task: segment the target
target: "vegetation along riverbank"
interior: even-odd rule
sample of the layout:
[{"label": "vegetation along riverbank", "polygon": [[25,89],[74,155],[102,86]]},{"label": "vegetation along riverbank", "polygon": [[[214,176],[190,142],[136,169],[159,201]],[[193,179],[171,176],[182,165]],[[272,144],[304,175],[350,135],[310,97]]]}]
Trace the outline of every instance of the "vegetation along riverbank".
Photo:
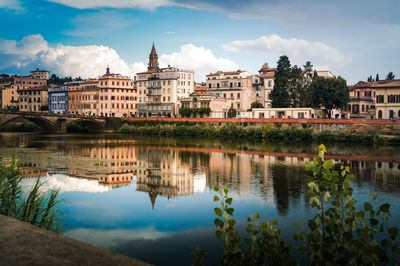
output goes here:
[{"label": "vegetation along riverbank", "polygon": [[333,131],[314,131],[308,127],[300,128],[286,127],[276,126],[270,123],[265,125],[246,125],[242,126],[232,123],[227,123],[220,125],[201,123],[176,122],[162,123],[154,121],[131,121],[122,124],[118,131],[124,134],[128,134],[148,136],[159,136],[182,137],[186,136],[195,137],[200,137],[209,138],[209,137],[220,138],[258,140],[280,141],[293,142],[304,141],[308,142],[315,141],[328,143],[333,142],[358,143],[376,143],[381,142],[396,143],[400,143],[400,137],[393,136],[387,137],[377,133],[367,132],[354,132],[349,130]]}]

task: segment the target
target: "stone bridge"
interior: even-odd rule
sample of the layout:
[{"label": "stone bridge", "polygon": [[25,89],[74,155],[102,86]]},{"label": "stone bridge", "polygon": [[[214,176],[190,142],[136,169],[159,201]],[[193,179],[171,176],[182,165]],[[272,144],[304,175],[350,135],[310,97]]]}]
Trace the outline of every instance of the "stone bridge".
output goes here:
[{"label": "stone bridge", "polygon": [[86,128],[90,131],[99,132],[104,131],[108,129],[112,129],[112,119],[110,118],[91,116],[78,115],[60,114],[55,114],[44,112],[25,112],[15,111],[11,112],[7,111],[0,111],[0,129],[6,124],[17,120],[21,118],[35,123],[42,128],[42,130],[46,132],[61,133],[65,133],[68,126],[72,123],[79,123],[84,124]]}]

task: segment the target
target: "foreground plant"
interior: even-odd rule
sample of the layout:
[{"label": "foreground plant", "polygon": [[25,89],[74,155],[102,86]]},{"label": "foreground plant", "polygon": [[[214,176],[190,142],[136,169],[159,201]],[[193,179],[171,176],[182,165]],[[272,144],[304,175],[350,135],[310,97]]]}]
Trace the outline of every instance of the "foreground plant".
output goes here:
[{"label": "foreground plant", "polygon": [[[306,162],[306,170],[311,172],[312,176],[307,179],[308,189],[307,194],[311,206],[316,212],[313,218],[307,221],[307,229],[301,228],[299,233],[292,235],[300,245],[293,247],[288,246],[281,236],[277,220],[271,222],[267,217],[266,222],[259,223],[260,216],[258,212],[248,217],[246,230],[249,236],[244,239],[245,247],[236,228],[236,220],[232,218],[234,210],[231,206],[232,200],[228,194],[228,189],[226,185],[222,188],[217,187],[213,188],[219,194],[214,196],[214,201],[220,201],[220,207],[216,207],[214,211],[217,217],[214,221],[217,228],[216,236],[224,241],[224,250],[221,260],[221,265],[261,265],[265,264],[278,265],[287,264],[338,265],[349,264],[366,265],[389,264],[400,265],[400,251],[398,233],[398,228],[390,225],[389,221],[391,216],[390,205],[386,203],[379,205],[377,201],[377,194],[371,195],[372,203],[365,202],[362,209],[356,209],[357,201],[352,196],[351,182],[355,179],[348,166],[340,166],[335,170],[332,160],[325,160],[326,147],[320,144],[319,158],[315,158],[310,162]],[[206,252],[198,249],[195,255],[196,260],[193,265],[201,265],[206,257]],[[300,227],[296,222],[295,227]]]},{"label": "foreground plant", "polygon": [[62,230],[61,219],[62,221],[62,212],[57,206],[64,201],[57,199],[59,191],[57,190],[51,190],[50,192],[46,192],[41,191],[41,184],[38,178],[32,189],[29,193],[24,193],[20,184],[19,172],[16,163],[15,155],[13,155],[11,160],[8,164],[3,161],[0,164],[0,214],[6,215],[48,230],[59,232]]}]

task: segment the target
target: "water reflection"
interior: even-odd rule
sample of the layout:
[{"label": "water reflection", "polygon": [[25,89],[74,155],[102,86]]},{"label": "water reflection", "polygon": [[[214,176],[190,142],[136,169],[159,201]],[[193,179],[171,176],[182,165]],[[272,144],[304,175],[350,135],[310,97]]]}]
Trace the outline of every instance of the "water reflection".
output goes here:
[{"label": "water reflection", "polygon": [[[305,219],[310,212],[305,194],[306,186],[306,175],[303,164],[317,154],[318,145],[297,144],[293,145],[262,143],[238,143],[221,140],[212,140],[157,138],[136,138],[120,135],[62,135],[0,134],[0,157],[9,158],[15,147],[24,185],[32,185],[39,176],[45,181],[44,189],[61,187],[62,197],[72,203],[63,210],[67,213],[66,226],[70,228],[67,233],[76,238],[155,263],[171,262],[190,263],[190,247],[203,241],[214,254],[218,248],[210,241],[214,240],[212,190],[213,186],[226,183],[234,199],[235,215],[241,221],[252,212],[260,210],[263,215],[283,220],[282,226],[291,227],[294,220]],[[400,204],[398,200],[400,189],[400,155],[396,148],[385,146],[376,147],[328,145],[329,155],[335,162],[349,165],[355,174],[355,196],[360,199],[367,197],[368,193],[377,190],[383,192],[383,199],[392,202],[394,217],[400,217]],[[181,247],[189,257],[182,257],[179,253]],[[165,257],[161,260],[156,259],[153,252]],[[285,227],[285,232],[291,231]]]}]

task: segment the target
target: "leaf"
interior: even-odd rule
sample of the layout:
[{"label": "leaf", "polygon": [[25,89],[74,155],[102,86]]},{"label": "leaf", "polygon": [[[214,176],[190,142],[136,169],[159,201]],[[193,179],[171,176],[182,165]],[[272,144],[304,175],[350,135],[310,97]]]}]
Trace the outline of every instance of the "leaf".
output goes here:
[{"label": "leaf", "polygon": [[278,225],[278,221],[277,220],[273,220],[272,223],[275,227],[276,226]]},{"label": "leaf", "polygon": [[227,198],[225,201],[225,203],[231,205],[232,202],[232,198]]},{"label": "leaf", "polygon": [[368,202],[365,202],[364,205],[364,209],[367,211],[372,211],[373,210],[373,206]]},{"label": "leaf", "polygon": [[214,202],[219,201],[219,197],[215,195],[213,200]]},{"label": "leaf", "polygon": [[217,237],[217,238],[221,238],[221,237],[223,234],[224,233],[220,230],[217,230],[215,233]]},{"label": "leaf", "polygon": [[371,225],[374,226],[378,225],[379,221],[378,220],[374,218],[370,218],[369,220]]},{"label": "leaf", "polygon": [[323,163],[323,167],[327,169],[332,169],[333,165],[333,164],[332,160],[327,160]]},{"label": "leaf", "polygon": [[390,208],[390,204],[386,203],[384,204],[383,204],[379,207],[379,211],[383,212],[388,213]]},{"label": "leaf", "polygon": [[319,147],[322,151],[327,152],[326,148],[324,144],[320,144]]},{"label": "leaf", "polygon": [[224,190],[225,194],[228,194],[228,188],[226,184],[224,186]]},{"label": "leaf", "polygon": [[214,189],[215,192],[218,192],[219,191],[219,187],[215,186]]},{"label": "leaf", "polygon": [[217,216],[222,217],[222,210],[220,208],[216,207],[215,209],[214,207],[214,211]]},{"label": "leaf", "polygon": [[233,215],[234,211],[234,208],[229,208],[225,211],[230,215]]},{"label": "leaf", "polygon": [[329,202],[331,198],[331,196],[328,190],[324,195],[324,200],[327,202]]}]

